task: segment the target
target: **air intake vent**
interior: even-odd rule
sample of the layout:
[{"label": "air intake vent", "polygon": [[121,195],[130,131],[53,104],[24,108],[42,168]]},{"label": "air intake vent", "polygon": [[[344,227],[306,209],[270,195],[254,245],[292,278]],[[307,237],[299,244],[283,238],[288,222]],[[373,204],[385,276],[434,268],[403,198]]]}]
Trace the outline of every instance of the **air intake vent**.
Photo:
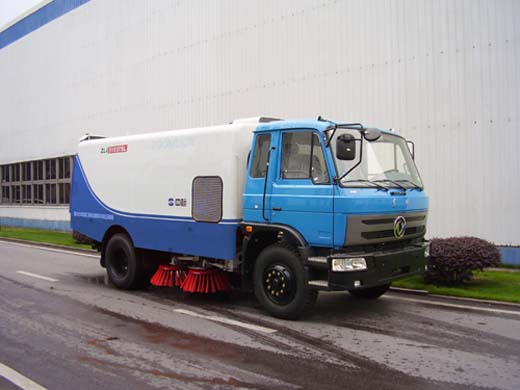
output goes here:
[{"label": "air intake vent", "polygon": [[192,187],[192,216],[195,221],[202,222],[207,222],[218,223],[222,218],[223,185],[221,178],[217,176],[205,176],[203,177],[197,177],[193,180]]}]

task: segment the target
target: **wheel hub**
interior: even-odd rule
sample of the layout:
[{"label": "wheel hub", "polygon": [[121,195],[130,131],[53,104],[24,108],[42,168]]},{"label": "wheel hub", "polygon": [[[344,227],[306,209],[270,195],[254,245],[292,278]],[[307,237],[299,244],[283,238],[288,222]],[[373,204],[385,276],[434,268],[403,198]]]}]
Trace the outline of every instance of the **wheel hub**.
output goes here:
[{"label": "wheel hub", "polygon": [[264,290],[269,299],[278,304],[282,304],[290,302],[294,296],[294,278],[290,269],[282,265],[279,264],[268,267],[264,274],[263,281]]},{"label": "wheel hub", "polygon": [[118,250],[114,253],[113,268],[118,277],[125,277],[128,271],[128,260],[126,254],[122,249]]}]

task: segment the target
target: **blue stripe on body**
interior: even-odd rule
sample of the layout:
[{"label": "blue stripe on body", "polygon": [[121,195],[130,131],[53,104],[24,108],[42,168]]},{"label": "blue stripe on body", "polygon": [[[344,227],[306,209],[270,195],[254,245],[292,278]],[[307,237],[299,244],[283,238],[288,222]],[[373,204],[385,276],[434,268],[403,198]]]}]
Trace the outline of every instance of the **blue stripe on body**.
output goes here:
[{"label": "blue stripe on body", "polygon": [[124,212],[110,208],[101,201],[94,193],[87,180],[78,157],[76,155],[73,170],[70,207],[72,228],[98,241],[102,241],[104,234],[111,226],[118,225],[128,231],[136,247],[191,255],[231,260],[236,258],[236,236],[239,220],[227,220],[217,223],[196,222],[191,217],[183,217],[160,215],[136,214]]},{"label": "blue stripe on body", "polygon": [[91,0],[54,0],[30,14],[6,29],[0,32],[0,49],[1,49],[20,39],[43,26],[65,14],[86,3]]}]

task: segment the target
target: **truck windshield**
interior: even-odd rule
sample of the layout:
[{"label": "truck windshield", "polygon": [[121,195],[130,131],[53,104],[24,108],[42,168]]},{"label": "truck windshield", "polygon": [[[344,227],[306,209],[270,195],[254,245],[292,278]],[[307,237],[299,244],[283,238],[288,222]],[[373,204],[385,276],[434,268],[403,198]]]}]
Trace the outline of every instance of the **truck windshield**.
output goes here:
[{"label": "truck windshield", "polygon": [[[423,186],[422,182],[405,139],[399,136],[386,133],[382,133],[381,137],[376,141],[369,142],[363,138],[359,131],[338,128],[330,144],[332,152],[334,156],[338,175],[341,179],[340,184],[346,187],[378,187],[383,186],[388,188],[415,189],[421,190]],[[355,158],[351,160],[341,160],[336,157],[336,141],[341,135],[346,133],[361,141],[355,141]],[[360,163],[361,142],[363,142],[362,151],[362,159]],[[346,175],[342,177],[358,163],[356,167]]]}]

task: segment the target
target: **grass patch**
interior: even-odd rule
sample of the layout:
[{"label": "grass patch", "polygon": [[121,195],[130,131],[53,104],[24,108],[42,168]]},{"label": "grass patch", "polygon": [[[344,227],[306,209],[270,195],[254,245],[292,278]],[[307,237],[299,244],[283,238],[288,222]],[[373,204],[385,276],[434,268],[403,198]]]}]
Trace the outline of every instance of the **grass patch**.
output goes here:
[{"label": "grass patch", "polygon": [[493,300],[512,302],[520,303],[520,272],[494,271],[486,271],[482,272],[478,271],[473,273],[475,279],[460,286],[452,287],[439,286],[424,283],[422,277],[418,275],[396,281],[392,285],[396,287],[425,290],[433,294]]},{"label": "grass patch", "polygon": [[80,244],[74,241],[70,232],[60,232],[47,230],[26,228],[8,227],[2,226],[0,229],[0,238],[10,238],[29,241],[54,244],[59,245],[77,248],[87,249],[91,249],[90,245]]}]

